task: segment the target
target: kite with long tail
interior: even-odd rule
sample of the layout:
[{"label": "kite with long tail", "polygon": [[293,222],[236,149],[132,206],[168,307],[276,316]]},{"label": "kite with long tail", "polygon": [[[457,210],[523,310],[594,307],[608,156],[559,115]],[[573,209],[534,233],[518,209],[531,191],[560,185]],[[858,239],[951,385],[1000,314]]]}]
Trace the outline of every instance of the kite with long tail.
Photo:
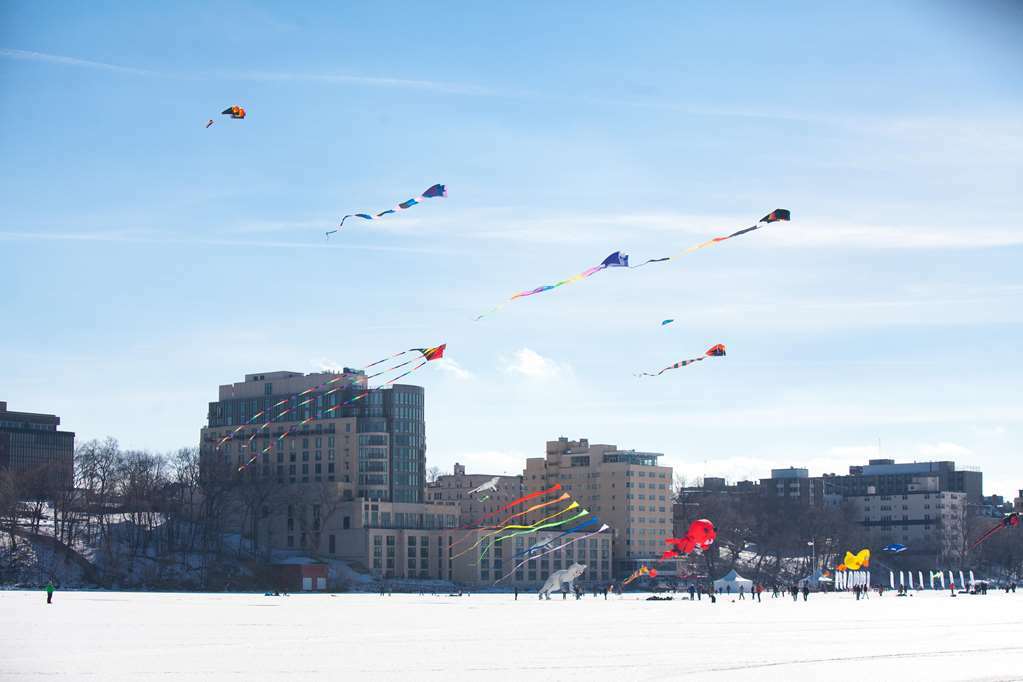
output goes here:
[{"label": "kite with long tail", "polygon": [[621,267],[629,268],[628,256],[617,251],[605,258],[599,265],[591,267],[578,274],[561,281],[517,293],[510,297],[506,303],[497,306],[489,311],[479,315],[474,319],[477,321],[488,315],[498,311],[512,301],[541,293],[588,278],[608,268]]},{"label": "kite with long tail", "polygon": [[[457,558],[477,547],[488,540],[492,543],[503,540],[503,537],[496,540],[489,540],[493,537],[505,531],[512,530],[532,530],[553,519],[575,509],[579,508],[579,503],[573,500],[567,507],[547,516],[532,524],[510,524],[504,525],[490,533],[479,538],[476,543],[455,555],[451,558]],[[565,493],[559,499],[567,499],[569,494]]]},{"label": "kite with long tail", "polygon": [[629,255],[617,251],[608,256],[601,264],[590,268],[567,279],[521,292],[514,295],[506,302],[476,317],[476,321],[498,311],[511,302],[517,299],[541,293],[588,278],[601,271],[610,267],[622,267],[628,269],[635,269],[654,263],[667,262],[686,254],[756,230],[767,224],[780,221],[790,221],[790,211],[786,209],[776,209],[764,217],[756,224],[725,236],[717,237],[702,243],[690,247],[674,256],[649,259],[637,265],[629,265]]},{"label": "kite with long tail", "polygon": [[716,344],[709,349],[701,356],[677,362],[662,369],[656,373],[642,373],[635,375],[638,377],[648,376],[653,377],[659,376],[665,372],[674,369],[680,368],[703,360],[708,357],[721,357],[726,356],[726,347],[722,344]]},{"label": "kite with long tail", "polygon": [[[561,491],[562,487],[560,483],[555,483],[552,487],[530,493],[510,502],[498,509],[488,513],[478,519],[469,526],[463,527],[463,530],[468,528],[479,527],[483,521],[493,516],[510,509],[524,502],[556,492]],[[514,515],[508,519],[516,517]]]},{"label": "kite with long tail", "polygon": [[639,578],[643,576],[648,576],[655,579],[658,573],[656,568],[650,568],[643,564],[639,569],[635,570],[631,575],[622,582],[622,586],[627,585]]},{"label": "kite with long tail", "polygon": [[422,200],[447,196],[446,186],[442,184],[435,184],[426,190],[418,197],[411,198],[398,204],[395,208],[385,210],[375,214],[361,213],[344,215],[338,228],[325,233],[327,237],[341,230],[345,221],[350,217],[357,217],[366,220],[375,220],[402,210],[406,210],[418,204]]},{"label": "kite with long tail", "polygon": [[599,519],[594,516],[583,521],[579,524],[563,531],[560,535],[554,536],[547,540],[539,542],[522,551],[516,553],[513,558],[519,558],[526,555],[530,555],[543,549],[558,541],[566,535],[592,525],[599,523]]},{"label": "kite with long tail", "polygon": [[367,376],[367,380],[378,377],[418,361],[419,363],[409,370],[387,381],[383,385],[391,384],[419,369],[431,361],[443,358],[446,347],[446,343],[435,347],[425,348],[415,348],[400,352],[383,359],[367,365],[365,369],[381,364],[393,359],[412,353],[418,353],[418,356]]},{"label": "kite with long tail", "polygon": [[506,579],[528,562],[541,558],[570,545],[598,534],[610,529],[609,525],[605,523],[601,525],[599,529],[576,538],[567,541],[556,547],[552,548],[541,554],[529,557],[517,564],[507,573],[495,581],[495,584]]},{"label": "kite with long tail", "polygon": [[[384,382],[381,386],[390,385],[424,366],[430,361],[442,358],[446,348],[446,343],[436,347],[409,349],[370,364],[369,367],[383,363],[390,359],[414,352],[419,353],[418,357],[369,376],[367,378],[375,378],[419,360],[419,364],[404,372]],[[262,416],[267,415],[267,421],[251,434],[247,441],[252,442],[257,435],[290,412],[297,411],[315,400],[315,396],[310,396],[305,400],[275,415],[267,414],[268,410],[261,410],[251,417],[246,424],[241,425],[217,444],[218,448],[225,442],[234,438],[236,434]],[[355,396],[336,405],[324,409],[322,418],[333,418],[333,412],[368,396],[371,391],[367,389]],[[304,390],[296,396],[300,398],[313,393],[321,388],[345,380],[346,376],[337,376],[316,386]],[[290,427],[281,435],[277,437],[276,441],[282,441],[293,431],[316,421],[317,417],[313,415]],[[253,455],[251,459],[237,468],[241,472],[256,460],[260,454],[265,454],[271,450],[272,442],[265,449]],[[291,399],[290,397],[271,406],[270,411],[287,404]],[[322,395],[326,397],[342,389],[344,386],[336,386]]]},{"label": "kite with long tail", "polygon": [[[259,452],[254,454],[248,461],[238,467],[237,471],[241,472],[256,461],[259,456],[270,452],[274,442],[281,444],[292,432],[305,426],[318,419],[315,417],[309,417],[291,426]],[[331,412],[345,406],[349,405],[362,399],[369,395],[370,391],[366,391],[325,410],[324,413]],[[297,408],[307,403],[303,403],[295,408],[290,408],[275,417],[278,418]],[[253,433],[249,440],[250,443],[262,429],[271,423],[267,422],[260,430]]]},{"label": "kite with long tail", "polygon": [[994,526],[984,533],[968,548],[972,550],[987,540],[996,533],[1007,528],[1013,527],[1017,527],[1021,525],[1021,512],[1012,512],[1000,520],[998,524]]},{"label": "kite with long tail", "polygon": [[[490,548],[497,543],[510,538],[535,533],[545,529],[558,527],[570,523],[590,514],[587,509],[582,509],[581,511],[565,519],[558,521],[552,521],[524,529],[509,533],[492,539],[489,545],[482,550],[477,563],[485,557]],[[577,505],[571,509],[578,509],[577,503],[572,503]],[[568,509],[563,511],[570,511]]]},{"label": "kite with long tail", "polygon": [[632,267],[637,268],[653,263],[666,262],[680,257],[687,254],[751,232],[771,223],[782,221],[790,221],[791,213],[788,209],[781,209],[779,208],[766,215],[762,218],[754,225],[732,233],[725,236],[716,237],[696,245],[687,248],[674,256],[650,259]]}]

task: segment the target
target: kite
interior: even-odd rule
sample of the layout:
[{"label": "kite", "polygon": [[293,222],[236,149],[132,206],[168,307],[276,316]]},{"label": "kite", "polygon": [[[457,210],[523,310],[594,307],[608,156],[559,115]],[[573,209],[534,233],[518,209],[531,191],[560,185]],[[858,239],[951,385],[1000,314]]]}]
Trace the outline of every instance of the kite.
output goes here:
[{"label": "kite", "polygon": [[[555,513],[545,517],[534,523],[526,525],[518,524],[505,524],[493,530],[492,532],[482,536],[471,546],[450,558],[457,558],[477,547],[482,543],[496,535],[504,531],[513,529],[520,530],[526,530],[535,528],[540,525],[569,511],[573,510],[579,507],[579,503],[573,500],[567,507]],[[564,493],[557,501],[563,501],[570,498],[569,493]],[[491,541],[491,543],[502,540],[503,537]]]},{"label": "kite", "polygon": [[517,505],[528,500],[537,498],[538,497],[559,491],[563,488],[560,483],[555,483],[552,487],[545,490],[536,491],[512,501],[498,509],[486,514],[474,523],[477,527],[483,520],[512,508]]},{"label": "kite", "polygon": [[572,527],[566,530],[560,534],[549,539],[535,544],[525,550],[516,553],[514,558],[518,558],[524,555],[529,555],[542,549],[559,540],[564,536],[600,522],[596,516],[591,517]]},{"label": "kite", "polygon": [[[756,230],[765,225],[780,221],[790,221],[790,210],[778,208],[766,215],[754,225],[725,236],[715,238],[688,248],[674,256],[649,259],[637,265],[629,265],[629,255],[617,251],[608,256],[600,265],[595,266],[567,279],[551,284],[520,292],[514,295],[506,302],[476,317],[476,321],[498,311],[509,303],[517,299],[545,292],[558,287],[585,279],[609,267],[622,267],[628,269],[635,269],[650,264],[670,261],[692,252]],[[363,214],[359,217],[368,217]]]},{"label": "kite", "polygon": [[905,551],[908,549],[905,545],[897,543],[892,543],[883,547],[882,551],[894,554],[897,554]]},{"label": "kite", "polygon": [[657,574],[656,568],[650,568],[643,564],[639,569],[635,570],[631,575],[622,582],[622,587],[629,584],[640,577],[645,575],[651,578],[656,578]]},{"label": "kite", "polygon": [[598,534],[610,529],[609,525],[604,523],[597,530],[567,541],[562,544],[534,557],[529,557],[517,564],[507,573],[495,581],[495,584],[507,578],[524,565],[530,561],[541,558],[570,545]]},{"label": "kite", "polygon": [[[583,509],[577,513],[561,521],[538,522],[539,525],[534,525],[492,539],[489,545],[481,551],[479,559],[481,561],[486,555],[490,548],[498,542],[514,537],[535,533],[548,528],[554,528],[579,519],[590,514],[587,509]],[[561,512],[551,516],[558,516],[562,513],[579,508],[578,502],[573,502],[570,506]],[[507,528],[514,528],[514,526],[510,526]]]},{"label": "kite", "polygon": [[[265,448],[258,453],[252,455],[250,459],[243,464],[238,466],[237,471],[240,472],[255,462],[259,455],[265,455],[270,451],[274,442],[280,443],[289,436],[291,432],[301,428],[318,419],[314,416],[311,416],[291,426],[275,439],[270,441]],[[332,407],[325,409],[324,413],[330,412],[351,404],[368,396],[370,392],[367,390],[355,396]],[[314,400],[310,399],[293,408],[289,408],[274,417],[274,419],[278,419],[289,412],[298,408]],[[273,420],[270,420],[263,425],[249,437],[248,441],[251,442],[256,436],[260,432],[264,429],[269,427]]]},{"label": "kite", "polygon": [[605,258],[599,265],[591,267],[578,274],[555,283],[520,292],[511,296],[507,303],[498,306],[476,317],[476,321],[499,310],[507,304],[517,299],[539,294],[550,290],[588,278],[601,271],[610,268],[620,267],[629,268],[628,255],[623,254],[618,250]]},{"label": "kite", "polygon": [[661,322],[661,326],[665,326],[674,322],[676,320],[672,319],[666,319]]},{"label": "kite", "polygon": [[726,347],[722,344],[716,344],[706,351],[703,356],[677,362],[662,369],[656,373],[642,373],[635,375],[638,377],[648,376],[653,377],[659,376],[669,370],[680,368],[703,360],[707,357],[721,357],[726,356]]},{"label": "kite", "polygon": [[717,237],[697,245],[688,248],[683,253],[689,253],[727,240],[738,236],[743,235],[758,229],[764,225],[780,221],[790,221],[790,211],[786,209],[776,209],[765,216],[756,224],[735,232],[726,236]]},{"label": "kite", "polygon": [[673,547],[663,553],[661,560],[674,559],[684,554],[688,554],[697,549],[704,551],[709,549],[716,539],[716,531],[712,522],[706,519],[699,519],[691,523],[687,532],[682,538],[668,538],[664,541]]},{"label": "kite", "polygon": [[[571,495],[565,491],[560,497],[541,503],[532,506],[522,512],[513,514],[507,517],[499,523],[486,527],[490,530],[497,531],[484,537],[489,537],[501,531],[512,519],[520,517],[547,506],[570,499]],[[454,546],[460,545],[464,540],[472,538],[472,534],[467,533],[452,545]],[[481,538],[474,546],[476,546],[485,538]]]},{"label": "kite", "polygon": [[367,376],[367,380],[381,376],[395,370],[406,366],[421,359],[421,362],[409,370],[387,381],[383,385],[388,385],[393,383],[419,369],[431,361],[443,358],[446,348],[446,344],[442,344],[438,346],[427,348],[415,348],[400,352],[383,359],[367,365],[365,369],[378,365],[392,359],[411,353],[419,353],[419,357],[414,358]]},{"label": "kite", "polygon": [[1006,528],[1020,526],[1021,520],[1021,516],[1020,512],[1012,512],[1000,520],[998,524],[994,526],[980,536],[968,549],[972,550],[984,542],[997,532]]},{"label": "kite", "polygon": [[[346,375],[339,375],[278,402],[271,406],[270,411],[286,404],[294,398],[299,398],[315,392],[321,388],[346,380],[354,383],[356,380]],[[253,423],[262,416],[267,415],[267,410],[260,410],[247,420],[247,422],[239,426],[219,441],[215,447],[219,448],[227,441],[233,439],[236,434]],[[271,425],[272,421],[276,420],[288,413],[310,403],[313,399],[308,399],[301,403],[280,413],[262,425],[260,430],[267,428]],[[336,386],[323,394],[323,398],[342,390],[342,386]],[[327,409],[327,411],[334,410],[342,405],[338,405]]]},{"label": "kite", "polygon": [[868,568],[870,564],[870,549],[863,549],[855,555],[848,551],[847,551],[842,565],[844,565],[846,569],[854,571],[858,570],[861,568]]},{"label": "kite", "polygon": [[578,563],[574,563],[566,569],[557,570],[550,574],[538,593],[540,599],[545,598],[549,600],[551,591],[563,591],[568,592],[574,590],[574,580],[577,578],[586,570],[587,566]]},{"label": "kite", "polygon": [[498,483],[501,478],[498,476],[494,476],[489,480],[476,488],[468,491],[467,495],[471,496],[480,493],[487,491],[492,491],[496,492]]},{"label": "kite", "polygon": [[327,237],[341,230],[346,219],[350,217],[357,217],[366,220],[375,220],[387,215],[396,213],[401,210],[405,210],[420,203],[420,200],[447,196],[446,186],[442,184],[435,184],[427,189],[418,197],[411,198],[398,204],[395,208],[385,210],[376,214],[359,213],[344,215],[338,228],[325,233]]},{"label": "kite", "polygon": [[[229,115],[233,119],[244,119],[246,116],[246,112],[244,108],[238,105],[234,105],[222,111],[222,115]],[[214,119],[209,119],[205,127],[208,128],[214,124]]]}]

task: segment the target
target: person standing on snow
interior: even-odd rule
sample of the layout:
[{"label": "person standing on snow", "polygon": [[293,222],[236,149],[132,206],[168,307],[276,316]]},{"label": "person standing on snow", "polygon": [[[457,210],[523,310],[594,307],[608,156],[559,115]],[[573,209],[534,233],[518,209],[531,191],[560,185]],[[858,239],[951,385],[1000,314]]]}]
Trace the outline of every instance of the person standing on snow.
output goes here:
[{"label": "person standing on snow", "polygon": [[47,604],[51,604],[52,602],[53,593],[55,592],[55,588],[51,581],[48,581],[47,586],[46,584],[45,590],[47,594]]}]

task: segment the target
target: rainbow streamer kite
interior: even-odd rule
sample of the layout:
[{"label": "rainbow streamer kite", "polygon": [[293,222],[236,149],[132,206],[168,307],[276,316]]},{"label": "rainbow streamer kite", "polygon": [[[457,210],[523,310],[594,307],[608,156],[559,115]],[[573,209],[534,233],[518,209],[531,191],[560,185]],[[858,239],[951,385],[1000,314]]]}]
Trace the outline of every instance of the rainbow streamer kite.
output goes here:
[{"label": "rainbow streamer kite", "polygon": [[[521,298],[541,293],[588,278],[597,273],[608,268],[621,267],[628,268],[628,256],[616,251],[604,259],[601,264],[590,268],[578,274],[555,283],[520,292],[509,298],[508,303]],[[476,321],[503,308],[507,303],[498,306],[476,317]]]},{"label": "rainbow streamer kite", "polygon": [[[486,555],[490,548],[498,542],[514,537],[535,533],[548,528],[554,528],[576,520],[590,514],[587,509],[583,509],[578,513],[560,521],[553,521],[507,534],[493,539],[490,543],[481,553],[477,563],[479,563]],[[574,502],[569,508],[562,511],[566,512],[579,507],[578,503]]]},{"label": "rainbow streamer kite", "polygon": [[[473,525],[463,527],[463,530],[475,526],[479,526],[483,520],[512,508],[526,501],[562,490],[561,483],[555,483],[553,486],[547,489],[533,492],[519,498],[510,502],[498,509],[488,513],[476,520]],[[512,514],[506,521],[517,516]]]},{"label": "rainbow streamer kite", "polygon": [[[576,501],[572,501],[568,506],[563,509],[541,519],[535,523],[526,525],[516,524],[510,524],[504,525],[493,532],[483,536],[473,545],[452,557],[456,558],[463,555],[499,533],[509,530],[519,530],[532,532],[547,522],[570,511],[577,509],[580,504]],[[501,541],[509,535],[500,537],[489,542],[491,546],[496,542]],[[566,493],[560,497],[558,501],[567,499],[568,494]],[[480,558],[485,555],[486,549],[484,549]]]},{"label": "rainbow streamer kite", "polygon": [[515,554],[514,558],[519,558],[525,555],[532,555],[533,552],[537,552],[548,547],[555,542],[559,541],[564,536],[600,522],[598,518],[593,516],[577,525],[567,529],[559,535],[553,537],[545,541],[535,544],[528,548]]},{"label": "rainbow streamer kite", "polygon": [[674,256],[649,259],[638,265],[629,265],[629,255],[617,251],[608,256],[600,265],[592,267],[570,278],[551,284],[520,292],[514,295],[506,302],[476,317],[476,321],[496,312],[512,301],[548,291],[564,285],[583,280],[609,267],[622,267],[628,269],[635,269],[650,264],[670,261],[692,252],[756,230],[763,226],[774,222],[790,220],[790,211],[786,209],[776,209],[764,217],[754,225],[725,236],[715,238],[688,248]]},{"label": "rainbow streamer kite", "polygon": [[376,214],[361,213],[344,215],[338,228],[325,233],[327,237],[343,228],[344,221],[350,217],[358,217],[365,220],[375,220],[387,215],[397,213],[398,211],[405,210],[420,203],[420,200],[447,196],[446,186],[442,184],[435,184],[423,192],[419,197],[411,198],[398,204],[395,208],[386,210]]},{"label": "rainbow streamer kite", "polygon": [[506,579],[528,562],[539,559],[574,543],[586,539],[610,529],[609,525],[605,523],[597,530],[577,538],[572,539],[539,555],[530,557],[517,564],[507,573],[495,581],[495,584]]},{"label": "rainbow streamer kite", "polygon": [[726,356],[726,347],[722,344],[716,344],[706,351],[704,355],[694,358],[677,362],[662,369],[656,373],[641,373],[636,375],[637,377],[650,376],[650,377],[659,376],[665,372],[674,369],[680,368],[703,360],[707,357],[721,357]]}]

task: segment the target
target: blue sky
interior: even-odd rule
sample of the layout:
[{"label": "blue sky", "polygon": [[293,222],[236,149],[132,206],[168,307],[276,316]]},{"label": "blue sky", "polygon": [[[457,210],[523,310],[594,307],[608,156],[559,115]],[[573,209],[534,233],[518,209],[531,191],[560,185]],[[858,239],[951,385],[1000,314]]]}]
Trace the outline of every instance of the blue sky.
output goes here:
[{"label": "blue sky", "polygon": [[[560,434],[659,452],[684,475],[766,476],[771,466],[809,465],[813,473],[840,471],[878,452],[902,460],[941,457],[984,468],[987,492],[1009,494],[1022,487],[1023,177],[1023,13],[1011,3],[732,4],[727,8],[669,3],[464,4],[440,8],[398,3],[278,5],[234,2],[153,4],[1,2],[0,12],[0,249],[0,396],[14,409],[54,412],[82,439],[114,434],[125,446],[161,450],[194,444],[218,385],[257,371],[361,365],[399,349],[448,342],[450,361],[415,375],[427,389],[428,462],[447,468],[457,460],[480,472],[512,472]],[[794,219],[661,266],[600,273],[587,281],[518,302],[479,323],[472,318],[516,292],[575,275],[620,248],[637,260],[665,255],[749,225],[776,206],[792,209]],[[322,234],[347,212],[383,210],[439,181],[450,193],[388,220],[350,223],[327,243]],[[721,341],[730,355],[644,381],[632,376],[697,354]],[[235,102],[249,111],[241,123],[217,115]]]}]

